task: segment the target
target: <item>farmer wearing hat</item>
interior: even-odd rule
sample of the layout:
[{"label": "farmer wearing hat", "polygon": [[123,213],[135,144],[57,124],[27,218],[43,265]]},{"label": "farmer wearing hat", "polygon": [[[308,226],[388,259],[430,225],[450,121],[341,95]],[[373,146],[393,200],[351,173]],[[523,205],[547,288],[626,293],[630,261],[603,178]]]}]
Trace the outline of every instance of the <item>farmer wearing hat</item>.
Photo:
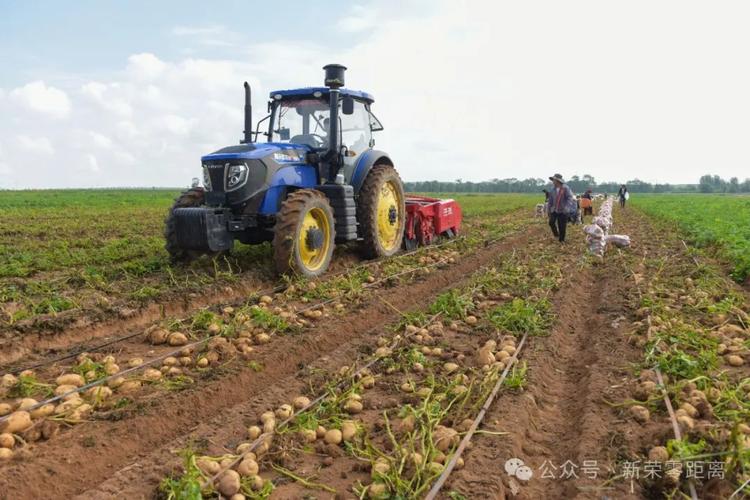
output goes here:
[{"label": "farmer wearing hat", "polygon": [[549,224],[554,235],[558,238],[561,243],[565,241],[566,229],[571,205],[575,203],[575,199],[572,191],[568,185],[564,183],[564,180],[561,174],[556,174],[549,178],[553,183],[554,187],[550,193],[549,202]]}]

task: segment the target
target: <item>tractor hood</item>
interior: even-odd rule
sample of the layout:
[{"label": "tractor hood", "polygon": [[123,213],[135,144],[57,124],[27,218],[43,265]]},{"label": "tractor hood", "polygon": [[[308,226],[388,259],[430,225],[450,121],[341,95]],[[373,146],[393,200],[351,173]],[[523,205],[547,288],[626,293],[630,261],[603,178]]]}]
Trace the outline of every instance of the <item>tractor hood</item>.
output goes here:
[{"label": "tractor hood", "polygon": [[275,161],[281,163],[304,163],[306,154],[313,150],[309,146],[300,144],[274,143],[264,143],[246,144],[226,147],[210,154],[206,155],[201,158],[201,162],[207,162],[242,159],[240,160],[264,159],[270,156]]}]

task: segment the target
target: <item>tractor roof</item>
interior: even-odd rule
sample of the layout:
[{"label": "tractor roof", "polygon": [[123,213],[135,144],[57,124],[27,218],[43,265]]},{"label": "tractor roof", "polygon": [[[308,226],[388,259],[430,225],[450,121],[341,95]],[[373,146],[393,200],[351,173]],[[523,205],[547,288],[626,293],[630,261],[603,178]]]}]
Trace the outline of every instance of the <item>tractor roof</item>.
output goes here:
[{"label": "tractor roof", "polygon": [[[283,96],[281,98],[303,96],[311,96],[316,92],[320,92],[324,95],[328,95],[330,89],[326,87],[309,87],[305,88],[272,91],[269,96],[273,99],[277,95]],[[369,103],[375,102],[373,96],[365,92],[351,89],[341,88],[339,90],[341,95],[356,98],[367,101]]]}]

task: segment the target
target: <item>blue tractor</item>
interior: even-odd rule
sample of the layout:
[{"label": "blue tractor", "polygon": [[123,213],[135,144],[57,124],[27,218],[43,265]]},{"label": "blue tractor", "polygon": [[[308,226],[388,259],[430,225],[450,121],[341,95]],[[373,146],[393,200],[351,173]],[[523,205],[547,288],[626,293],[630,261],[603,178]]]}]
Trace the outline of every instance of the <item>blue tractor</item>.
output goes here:
[{"label": "blue tractor", "polygon": [[[329,265],[335,244],[358,240],[365,257],[374,258],[394,255],[402,245],[405,220],[405,197],[403,184],[388,154],[374,148],[373,132],[384,128],[370,110],[374,99],[370,94],[344,88],[345,66],[330,64],[325,67],[325,86],[271,92],[268,107],[269,115],[260,120],[253,132],[249,85],[245,83],[244,138],[239,145],[226,147],[202,157],[203,187],[194,186],[177,198],[167,217],[165,230],[166,248],[174,260],[186,260],[202,254],[218,254],[231,250],[235,239],[249,245],[271,240],[276,268],[281,273],[313,277],[324,273]],[[264,121],[268,121],[267,131],[260,131]],[[267,142],[256,141],[263,134]]]}]

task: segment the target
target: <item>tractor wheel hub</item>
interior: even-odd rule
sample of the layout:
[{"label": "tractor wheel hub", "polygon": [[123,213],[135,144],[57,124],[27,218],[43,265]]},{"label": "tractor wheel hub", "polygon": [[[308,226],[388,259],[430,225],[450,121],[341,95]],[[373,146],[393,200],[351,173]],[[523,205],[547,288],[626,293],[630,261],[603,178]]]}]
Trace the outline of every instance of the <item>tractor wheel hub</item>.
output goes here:
[{"label": "tractor wheel hub", "polygon": [[324,234],[322,230],[317,228],[308,229],[305,237],[305,241],[306,247],[310,250],[318,250],[324,247]]},{"label": "tractor wheel hub", "polygon": [[388,220],[391,225],[393,225],[397,222],[398,214],[396,208],[392,205],[389,209],[388,214]]}]

